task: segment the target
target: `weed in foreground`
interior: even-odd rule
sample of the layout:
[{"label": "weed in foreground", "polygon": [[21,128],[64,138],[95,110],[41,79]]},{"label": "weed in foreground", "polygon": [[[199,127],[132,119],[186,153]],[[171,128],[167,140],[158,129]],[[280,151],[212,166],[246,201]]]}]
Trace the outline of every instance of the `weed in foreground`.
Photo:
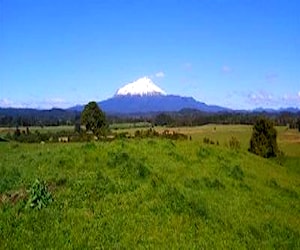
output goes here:
[{"label": "weed in foreground", "polygon": [[49,205],[53,200],[51,193],[49,192],[45,182],[38,179],[36,179],[29,191],[29,199],[27,203],[27,207],[33,208],[37,208],[39,210]]}]

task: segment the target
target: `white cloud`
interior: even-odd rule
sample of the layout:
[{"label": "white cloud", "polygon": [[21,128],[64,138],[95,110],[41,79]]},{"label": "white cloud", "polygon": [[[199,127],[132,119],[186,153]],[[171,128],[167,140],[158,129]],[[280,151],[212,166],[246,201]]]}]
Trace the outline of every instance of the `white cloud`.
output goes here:
[{"label": "white cloud", "polygon": [[8,107],[12,105],[13,104],[12,101],[8,100],[10,99],[2,98],[4,99],[0,99],[0,106],[3,107]]},{"label": "white cloud", "polygon": [[292,94],[286,93],[281,96],[276,96],[266,91],[260,90],[262,91],[252,92],[247,94],[246,100],[248,103],[257,107],[270,107],[274,108],[287,107],[300,107],[300,91],[297,93]]},{"label": "white cloud", "polygon": [[166,77],[165,76],[164,72],[160,71],[162,72],[157,72],[155,75],[155,77],[160,78]]},{"label": "white cloud", "polygon": [[275,102],[273,95],[265,91],[261,91],[257,92],[253,92],[248,94],[248,101],[253,104],[258,105],[268,105],[273,104],[274,100]]},{"label": "white cloud", "polygon": [[74,105],[61,98],[49,98],[42,100],[38,100],[23,102],[19,102],[13,101],[9,99],[5,98],[2,99],[0,99],[0,107],[7,108],[11,107],[16,108],[31,108],[46,109],[50,109],[55,107],[60,108],[67,108]]},{"label": "white cloud", "polygon": [[7,108],[13,107],[18,108],[22,108],[26,107],[23,105],[25,104],[17,103],[9,99],[5,98],[1,99],[0,100],[0,107]]},{"label": "white cloud", "polygon": [[299,107],[300,103],[300,91],[296,94],[284,94],[281,99],[286,103],[291,103],[298,104]]}]

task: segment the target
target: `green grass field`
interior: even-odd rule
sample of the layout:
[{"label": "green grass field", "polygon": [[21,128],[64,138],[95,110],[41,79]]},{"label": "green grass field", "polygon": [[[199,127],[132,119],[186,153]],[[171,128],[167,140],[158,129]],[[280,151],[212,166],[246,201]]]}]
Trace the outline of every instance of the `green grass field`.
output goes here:
[{"label": "green grass field", "polygon": [[[111,142],[23,144],[0,142],[0,249],[46,248],[69,249],[121,248],[190,249],[221,249],[225,248],[242,249],[300,249],[300,135],[299,131],[278,128],[278,145],[285,155],[282,159],[264,159],[247,152],[251,131],[251,126],[230,126],[209,125],[195,128],[178,128],[170,129],[193,136],[192,140],[174,141],[163,139],[132,139],[116,140]],[[26,191],[37,177],[44,180],[53,196],[54,202],[41,210],[27,208],[26,204],[28,196]],[[239,151],[228,148],[228,142],[233,135],[242,143]],[[219,145],[208,145],[203,143],[204,136],[219,142]],[[125,131],[134,132],[133,128]]]}]

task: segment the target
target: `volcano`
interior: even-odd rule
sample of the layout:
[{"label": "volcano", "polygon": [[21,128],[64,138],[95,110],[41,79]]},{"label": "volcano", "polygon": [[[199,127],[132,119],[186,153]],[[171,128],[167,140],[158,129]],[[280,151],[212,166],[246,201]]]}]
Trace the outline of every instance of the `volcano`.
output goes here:
[{"label": "volcano", "polygon": [[[157,112],[170,112],[179,111],[183,109],[196,109],[204,112],[215,113],[228,111],[229,109],[223,107],[212,105],[208,105],[202,102],[197,101],[191,97],[184,97],[177,95],[168,95],[166,92],[156,85],[153,82],[149,77],[142,77],[135,81],[127,84],[117,90],[113,97],[98,103],[102,110],[110,114],[131,114]],[[75,109],[81,111],[84,106],[76,106]]]}]

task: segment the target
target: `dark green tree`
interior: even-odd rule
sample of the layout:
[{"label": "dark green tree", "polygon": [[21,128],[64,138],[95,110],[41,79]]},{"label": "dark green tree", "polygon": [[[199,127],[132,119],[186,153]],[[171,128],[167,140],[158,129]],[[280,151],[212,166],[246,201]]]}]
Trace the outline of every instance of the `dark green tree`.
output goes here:
[{"label": "dark green tree", "polygon": [[259,118],[254,125],[252,135],[250,141],[250,146],[249,151],[257,155],[261,156],[265,158],[274,157],[278,154],[278,148],[276,139],[277,137],[277,132],[273,125],[272,121],[269,120],[265,118]]},{"label": "dark green tree", "polygon": [[91,131],[97,136],[104,133],[107,127],[106,124],[106,118],[105,114],[99,107],[96,102],[92,101],[87,104],[81,114],[81,124],[85,125],[87,131]]}]

